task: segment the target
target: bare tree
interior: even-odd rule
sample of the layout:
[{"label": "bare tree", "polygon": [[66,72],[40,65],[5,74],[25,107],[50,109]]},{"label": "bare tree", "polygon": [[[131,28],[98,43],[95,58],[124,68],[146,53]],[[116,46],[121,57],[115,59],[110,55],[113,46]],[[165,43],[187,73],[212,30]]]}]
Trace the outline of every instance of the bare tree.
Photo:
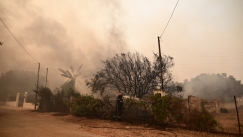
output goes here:
[{"label": "bare tree", "polygon": [[[122,92],[129,95],[140,97],[152,92],[153,88],[155,88],[160,82],[160,66],[157,54],[154,54],[155,61],[152,64],[147,58],[142,55],[138,53],[133,54],[129,53],[125,54],[123,53],[119,55],[118,54],[112,58],[108,58],[105,62],[103,60],[104,68],[99,71],[95,74],[93,78],[85,82],[91,89],[93,93],[100,92],[101,95],[106,91],[112,90],[118,92]],[[172,79],[172,75],[169,69],[174,66],[173,59],[172,57],[163,55],[163,76],[164,80],[163,83],[165,87]]]}]

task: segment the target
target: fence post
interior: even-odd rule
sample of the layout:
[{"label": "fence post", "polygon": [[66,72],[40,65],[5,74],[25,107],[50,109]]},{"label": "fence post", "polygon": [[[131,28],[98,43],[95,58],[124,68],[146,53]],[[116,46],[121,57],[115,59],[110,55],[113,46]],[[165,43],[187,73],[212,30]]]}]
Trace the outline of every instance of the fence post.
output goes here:
[{"label": "fence post", "polygon": [[27,103],[27,92],[25,92],[24,97],[24,103]]},{"label": "fence post", "polygon": [[239,118],[238,111],[237,104],[235,96],[234,97],[234,98],[236,110],[238,122],[239,132],[240,135],[241,133],[241,131]]},{"label": "fence post", "polygon": [[188,104],[189,114],[189,118],[190,128],[191,126],[191,120],[190,116],[191,118],[190,113],[190,96],[188,96]]},{"label": "fence post", "polygon": [[19,101],[19,93],[17,93],[16,98],[16,107],[18,107]]}]

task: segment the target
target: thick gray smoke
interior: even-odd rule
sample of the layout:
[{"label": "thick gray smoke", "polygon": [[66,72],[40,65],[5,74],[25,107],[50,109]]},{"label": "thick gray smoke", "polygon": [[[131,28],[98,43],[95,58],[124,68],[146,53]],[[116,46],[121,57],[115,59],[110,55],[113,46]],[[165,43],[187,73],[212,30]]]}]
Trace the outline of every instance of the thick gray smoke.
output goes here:
[{"label": "thick gray smoke", "polygon": [[[123,24],[119,19],[123,14],[121,5],[117,0],[97,2],[95,1],[70,1],[72,2],[54,0],[49,2],[44,3],[37,0],[35,1],[21,1],[15,0],[13,1],[0,1],[0,16],[25,49],[37,60],[41,63],[41,75],[45,75],[46,68],[49,68],[48,78],[49,86],[53,88],[60,86],[66,79],[61,77],[58,69],[60,68],[65,70],[72,66],[77,69],[83,63],[83,72],[86,77],[92,76],[95,71],[100,68],[102,64],[101,61],[116,54],[127,50],[125,35]],[[2,24],[0,26],[0,41],[3,41],[4,43],[0,50],[0,60],[2,68],[0,68],[0,72],[3,73],[11,69],[28,69],[30,68],[37,73],[37,64],[18,44]],[[84,87],[86,83],[82,83],[81,90],[86,90]]]},{"label": "thick gray smoke", "polygon": [[235,79],[234,76],[230,75],[228,77],[226,73],[216,74],[205,74],[205,73],[197,76],[189,81],[185,80],[184,83],[185,92],[184,97],[186,97],[189,95],[191,95],[196,96],[201,98],[210,100],[215,99],[222,99],[226,101],[233,101],[234,96],[239,97],[240,97],[243,95],[242,90],[243,92],[243,86],[241,83],[241,81]]}]

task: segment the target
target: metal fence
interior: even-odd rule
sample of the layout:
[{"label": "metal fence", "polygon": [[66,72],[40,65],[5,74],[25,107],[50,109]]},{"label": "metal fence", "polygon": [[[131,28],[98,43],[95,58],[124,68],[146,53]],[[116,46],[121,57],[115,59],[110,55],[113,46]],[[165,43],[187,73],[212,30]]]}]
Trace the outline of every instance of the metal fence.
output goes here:
[{"label": "metal fence", "polygon": [[188,109],[199,108],[200,108],[200,104],[203,104],[206,110],[212,114],[215,118],[219,124],[220,127],[222,127],[218,129],[218,131],[226,133],[240,134],[242,133],[243,121],[243,97],[235,97],[234,99],[234,96],[231,98],[236,100],[231,102],[226,102],[222,100],[203,100],[194,96],[188,96]]}]

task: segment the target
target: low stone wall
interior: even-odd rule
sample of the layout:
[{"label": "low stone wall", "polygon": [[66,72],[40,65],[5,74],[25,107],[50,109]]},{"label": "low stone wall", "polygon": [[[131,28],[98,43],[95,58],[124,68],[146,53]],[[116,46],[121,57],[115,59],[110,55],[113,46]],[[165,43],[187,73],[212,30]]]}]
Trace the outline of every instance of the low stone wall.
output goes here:
[{"label": "low stone wall", "polygon": [[[203,100],[197,97],[193,96],[188,96],[188,104],[190,109],[200,109],[201,107],[201,103],[202,103],[207,111],[212,112],[219,112],[220,110],[220,108],[233,109],[235,109],[235,103],[233,102],[226,102],[222,100]],[[237,98],[236,97],[237,107],[239,107],[243,106],[243,97]]]},{"label": "low stone wall", "polygon": [[17,101],[6,101],[6,105],[9,106],[18,107],[17,103],[15,102]]},{"label": "low stone wall", "polygon": [[202,101],[203,104],[206,110],[210,112],[218,112],[219,110],[218,106],[218,102],[216,101]]},{"label": "low stone wall", "polygon": [[190,110],[195,109],[200,109],[201,108],[201,104],[202,100],[200,98],[193,96],[189,95],[191,96],[188,96],[188,107]]},{"label": "low stone wall", "polygon": [[[35,109],[35,106],[33,103],[27,102],[27,92],[25,92],[23,104],[23,108],[34,109]],[[15,101],[9,101],[8,97],[6,100],[6,105],[9,106],[18,107],[19,105],[19,92],[18,94],[17,92],[16,99]],[[38,108],[38,104],[37,107],[36,108]]]},{"label": "low stone wall", "polygon": [[[35,105],[33,103],[27,102],[28,100],[27,101],[28,97],[27,99],[28,95],[27,92],[25,92],[23,106],[23,108],[34,109],[35,109]],[[37,110],[38,106],[38,104],[36,107]]]},{"label": "low stone wall", "polygon": [[[35,105],[33,103],[29,103],[25,102],[23,104],[23,108],[34,109],[35,109]],[[38,107],[38,106],[37,105],[37,107]]]},{"label": "low stone wall", "polygon": [[[231,102],[233,103],[230,102],[230,103],[225,102],[223,106],[222,104],[222,108],[231,109],[235,109],[235,103]],[[238,105],[238,107],[239,107],[239,106]]]}]

